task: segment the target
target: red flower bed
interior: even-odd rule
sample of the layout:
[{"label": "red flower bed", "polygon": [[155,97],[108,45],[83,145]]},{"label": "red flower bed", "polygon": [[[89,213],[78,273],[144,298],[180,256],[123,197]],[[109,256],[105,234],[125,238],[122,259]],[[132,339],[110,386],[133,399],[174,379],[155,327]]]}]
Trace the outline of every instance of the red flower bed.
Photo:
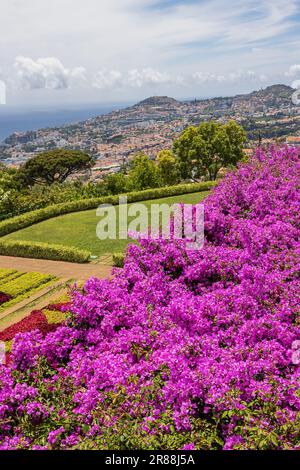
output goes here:
[{"label": "red flower bed", "polygon": [[9,351],[7,354],[6,352],[5,359],[5,364],[6,366],[10,366],[12,363],[12,355]]},{"label": "red flower bed", "polygon": [[37,328],[44,336],[48,333],[55,330],[59,325],[55,324],[48,324],[47,318],[42,311],[33,311],[30,315],[19,322],[7,328],[7,329],[0,333],[0,341],[9,341],[13,339],[16,334],[28,332]]},{"label": "red flower bed", "polygon": [[47,310],[54,311],[64,312],[68,311],[71,307],[71,303],[67,302],[60,302],[62,303],[52,304],[48,305],[46,308]]},{"label": "red flower bed", "polygon": [[2,292],[0,292],[0,306],[5,303],[9,301],[9,299],[10,301],[12,297],[9,295]]}]

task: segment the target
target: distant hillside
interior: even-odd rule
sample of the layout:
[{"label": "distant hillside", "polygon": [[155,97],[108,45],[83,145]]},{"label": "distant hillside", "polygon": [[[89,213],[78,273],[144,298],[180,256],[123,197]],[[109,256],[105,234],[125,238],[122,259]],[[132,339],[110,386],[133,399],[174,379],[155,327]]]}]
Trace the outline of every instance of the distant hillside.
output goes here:
[{"label": "distant hillside", "polygon": [[278,104],[280,102],[285,103],[288,101],[290,102],[292,94],[293,94],[294,90],[292,87],[282,84],[275,84],[277,85],[272,85],[260,90],[251,92],[251,93],[244,95],[238,95],[233,99],[237,99],[246,98],[251,99],[256,98],[264,102],[274,105]]},{"label": "distant hillside", "polygon": [[180,105],[181,103],[173,98],[172,98],[165,96],[152,96],[136,104],[135,107],[140,107],[149,106],[151,107],[160,106]]},{"label": "distant hillside", "polygon": [[[258,100],[262,102],[268,102],[274,105],[281,101],[284,102],[291,99],[291,96],[294,91],[292,87],[282,84],[276,84],[267,87],[264,89],[256,90],[252,92],[245,94],[241,94],[233,96],[227,97],[219,97],[208,99],[196,100],[202,102],[211,102],[215,101],[217,103],[224,100],[232,103],[236,101]],[[159,107],[167,106],[181,105],[183,103],[173,98],[166,96],[152,96],[134,105],[134,107],[146,107],[144,106],[152,107],[161,106]]]},{"label": "distant hillside", "polygon": [[262,110],[262,108],[278,108],[291,105],[291,98],[294,91],[292,87],[282,84],[277,84],[266,87],[265,89],[257,90],[247,94],[241,94],[229,97],[220,97],[209,99],[199,100],[198,102],[208,105],[211,110],[218,109],[222,105],[223,109],[235,109],[239,108],[243,110],[244,106],[252,108],[253,112],[258,112]]},{"label": "distant hillside", "polygon": [[195,126],[204,121],[214,119],[223,122],[233,119],[240,123],[244,128],[250,141],[260,141],[265,139],[284,142],[288,136],[300,137],[300,107],[295,105],[292,100],[293,89],[287,85],[277,84],[246,94],[241,94],[230,97],[221,97],[181,102],[167,96],[152,96],[130,107],[114,111],[108,114],[97,116],[84,121],[54,128],[42,129],[32,132],[17,132],[5,140],[0,152],[0,159],[11,165],[19,165],[35,154],[55,148],[62,148],[79,149],[90,154],[99,162],[99,166],[119,165],[139,152],[143,152],[154,158],[160,150],[172,147],[174,141],[187,126],[191,125]]},{"label": "distant hillside", "polygon": [[250,95],[257,94],[261,96],[268,96],[271,94],[279,97],[286,98],[290,96],[294,91],[295,90],[291,87],[283,84],[277,84],[266,87],[265,89],[264,89],[250,93]]}]

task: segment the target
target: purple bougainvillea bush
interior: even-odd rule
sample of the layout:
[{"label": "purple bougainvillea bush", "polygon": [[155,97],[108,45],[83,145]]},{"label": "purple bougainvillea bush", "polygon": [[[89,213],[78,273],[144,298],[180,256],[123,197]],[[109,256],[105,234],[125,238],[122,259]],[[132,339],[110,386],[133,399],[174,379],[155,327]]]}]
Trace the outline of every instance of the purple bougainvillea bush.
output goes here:
[{"label": "purple bougainvillea bush", "polygon": [[89,279],[82,291],[73,291],[70,317],[65,324],[44,338],[39,331],[31,331],[17,336],[14,342],[11,366],[2,368],[0,374],[0,442],[3,449],[300,449],[300,277],[300,169],[299,150],[283,147],[266,153],[260,149],[252,161],[226,177],[205,202],[205,245],[201,251],[188,251],[184,241],[142,240],[139,246],[133,245],[129,247],[124,269],[118,270],[112,280]]}]

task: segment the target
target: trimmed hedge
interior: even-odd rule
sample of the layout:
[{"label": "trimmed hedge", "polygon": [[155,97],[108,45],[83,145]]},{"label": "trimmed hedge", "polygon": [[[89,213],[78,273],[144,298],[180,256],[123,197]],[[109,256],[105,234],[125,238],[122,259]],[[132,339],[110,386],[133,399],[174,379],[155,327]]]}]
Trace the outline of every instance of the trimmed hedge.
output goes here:
[{"label": "trimmed hedge", "polygon": [[[69,213],[95,209],[102,204],[109,204],[118,205],[120,195],[114,196],[107,196],[100,198],[86,199],[49,206],[45,208],[29,212],[19,216],[0,222],[0,237],[22,229],[43,221],[52,218]],[[210,190],[216,185],[216,182],[208,182],[185,184],[146,190],[142,191],[129,193],[126,195],[129,203],[174,196]]]},{"label": "trimmed hedge", "polygon": [[89,261],[91,254],[87,251],[65,246],[45,243],[37,243],[22,241],[8,241],[0,240],[0,255],[7,256],[21,257],[38,259],[42,259],[62,261],[81,263],[85,263]]},{"label": "trimmed hedge", "polygon": [[13,269],[10,269],[0,268],[0,281],[5,280],[3,279],[8,278],[12,276],[17,273],[17,271]]},{"label": "trimmed hedge", "polygon": [[52,279],[47,282],[43,284],[38,285],[38,286],[33,288],[29,291],[23,293],[13,298],[9,301],[5,303],[0,306],[0,314],[9,308],[16,305],[25,299],[27,299],[31,297],[35,293],[52,286],[55,283],[56,279],[54,276],[53,279]]},{"label": "trimmed hedge", "polygon": [[44,309],[42,310],[46,318],[47,318],[48,324],[59,324],[66,320],[67,316],[67,314],[66,312],[62,312],[57,310],[52,310]]},{"label": "trimmed hedge", "polygon": [[15,279],[6,281],[0,283],[0,289],[5,293],[14,298],[40,286],[55,278],[55,277],[47,274],[43,274],[35,272],[24,273],[19,277]]},{"label": "trimmed hedge", "polygon": [[7,274],[5,276],[4,273],[1,277],[1,271],[0,274],[0,284],[5,281],[10,281],[15,279],[21,276],[23,273],[13,270],[7,270]]}]

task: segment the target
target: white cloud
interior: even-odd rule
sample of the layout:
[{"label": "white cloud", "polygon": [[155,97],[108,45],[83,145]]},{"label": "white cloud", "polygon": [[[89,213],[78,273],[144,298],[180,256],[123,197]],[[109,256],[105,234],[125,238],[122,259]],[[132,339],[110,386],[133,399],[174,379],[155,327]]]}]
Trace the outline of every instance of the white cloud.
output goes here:
[{"label": "white cloud", "polygon": [[171,82],[171,79],[169,75],[153,69],[151,68],[145,68],[141,70],[135,69],[130,70],[128,73],[127,81],[130,86],[137,88],[141,88],[144,86],[165,84]]},{"label": "white cloud", "polygon": [[217,84],[251,82],[264,82],[268,80],[268,76],[264,74],[258,74],[251,70],[239,71],[223,73],[205,72],[200,71],[188,74],[173,75],[151,68],[138,69],[136,68],[125,72],[114,70],[103,69],[97,72],[92,82],[93,87],[103,90],[123,90],[129,87],[137,89],[168,86],[185,87],[192,84],[199,85],[213,83]]},{"label": "white cloud", "polygon": [[6,85],[4,81],[0,79],[0,105],[5,105],[6,103]]},{"label": "white cloud", "polygon": [[196,72],[192,74],[191,78],[193,82],[200,85],[205,84],[210,82],[221,83],[237,83],[245,81],[249,82],[250,81],[256,81],[260,82],[268,80],[266,74],[258,74],[251,70],[244,71],[240,71],[223,73],[203,72]]},{"label": "white cloud", "polygon": [[291,85],[293,89],[300,89],[300,80],[296,80],[294,81],[293,81],[292,85]]},{"label": "white cloud", "polygon": [[95,88],[102,89],[108,89],[121,88],[123,85],[123,76],[121,72],[120,71],[103,69],[103,70],[98,71],[94,77],[93,81],[93,85]]},{"label": "white cloud", "polygon": [[[173,74],[149,67],[141,68],[133,68],[126,71],[104,68],[89,76],[88,71],[83,67],[66,68],[58,58],[50,57],[37,59],[36,61],[28,57],[19,56],[15,60],[14,66],[17,76],[17,80],[21,87],[28,90],[43,89],[48,89],[55,90],[72,88],[84,83],[86,88],[95,88],[104,91],[122,91],[131,89],[142,90],[144,89],[150,92],[151,88],[156,88],[163,92],[169,92],[169,87],[173,86],[177,89],[198,85],[221,85],[249,83],[262,83],[268,81],[269,76],[265,74],[256,72],[252,70],[240,70],[223,72],[200,71],[178,74]],[[297,66],[293,66],[293,72]]]},{"label": "white cloud", "polygon": [[195,83],[200,84],[202,84],[210,81],[215,80],[216,75],[212,73],[206,72],[196,72],[192,74],[192,79]]},{"label": "white cloud", "polygon": [[19,82],[24,89],[66,89],[85,80],[85,69],[82,67],[77,67],[70,69],[64,67],[60,60],[54,57],[40,58],[35,61],[29,57],[17,56],[14,65]]},{"label": "white cloud", "polygon": [[[178,96],[177,92],[179,85],[189,86],[191,90],[182,92],[182,98],[198,91],[198,83],[206,83],[205,94],[240,91],[234,84],[239,83],[245,88],[247,79],[249,90],[255,79],[245,75],[240,79],[230,75],[230,69],[248,68],[255,71],[257,77],[267,70],[269,79],[283,78],[288,64],[297,63],[299,44],[290,45],[299,37],[299,0],[285,0],[283,9],[282,0],[173,0],[56,0],[1,0],[0,31],[1,66],[7,73],[6,81],[9,87],[9,77],[14,76],[11,65],[17,55],[24,58],[59,57],[60,65],[40,63],[41,59],[18,63],[16,68],[21,85],[26,88],[70,88],[84,77],[84,68],[77,69],[75,65],[80,64],[89,71],[94,88],[71,91],[63,95],[84,100],[87,95],[92,99],[116,100],[115,89],[120,91],[118,98],[124,98],[123,93],[126,86],[126,99],[140,97],[148,88],[155,87],[157,93],[164,92]],[[11,96],[17,103],[29,95],[17,89]],[[41,92],[38,97],[52,100],[51,93]],[[191,79],[198,70],[208,72]],[[101,62],[101,71],[97,71]]]},{"label": "white cloud", "polygon": [[290,77],[294,77],[298,75],[299,73],[300,75],[300,64],[294,64],[294,66],[293,64],[285,74],[286,76]]},{"label": "white cloud", "polygon": [[116,70],[111,70],[103,69],[97,72],[93,80],[93,87],[100,89],[119,89],[125,87],[139,88],[164,84],[172,82],[171,77],[167,74],[151,68],[146,68],[142,69],[132,69],[124,73]]}]

